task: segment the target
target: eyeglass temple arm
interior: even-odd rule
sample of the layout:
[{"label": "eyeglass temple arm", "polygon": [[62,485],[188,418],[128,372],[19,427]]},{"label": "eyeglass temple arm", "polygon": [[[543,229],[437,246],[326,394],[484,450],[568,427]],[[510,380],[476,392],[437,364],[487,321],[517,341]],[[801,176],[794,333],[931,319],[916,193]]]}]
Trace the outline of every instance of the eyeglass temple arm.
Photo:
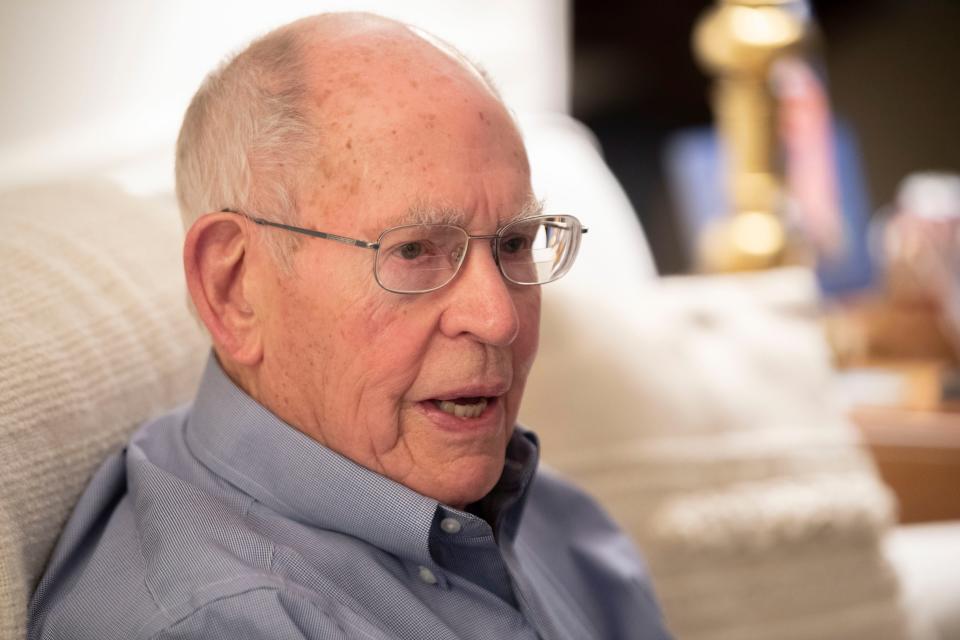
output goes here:
[{"label": "eyeglass temple arm", "polygon": [[[581,226],[580,233],[582,234],[580,235],[585,234],[589,231],[589,228]],[[559,227],[565,229],[570,228],[565,225],[559,225],[554,222],[552,223]],[[546,217],[550,217],[548,216],[543,216]]]},{"label": "eyeglass temple arm", "polygon": [[379,244],[318,231],[289,225],[281,223],[270,221],[235,210],[226,208],[221,210],[223,212],[233,213],[244,217],[258,225],[274,227],[309,236],[323,239],[327,239],[362,248],[367,248],[375,250],[379,248]]}]

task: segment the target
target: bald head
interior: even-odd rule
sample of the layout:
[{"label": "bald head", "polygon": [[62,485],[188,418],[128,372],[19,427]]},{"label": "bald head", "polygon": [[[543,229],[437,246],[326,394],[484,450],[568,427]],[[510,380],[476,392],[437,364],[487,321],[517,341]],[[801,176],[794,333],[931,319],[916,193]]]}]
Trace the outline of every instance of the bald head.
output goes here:
[{"label": "bald head", "polygon": [[[210,75],[198,91],[186,113],[177,146],[177,195],[185,228],[203,214],[227,207],[256,213],[289,223],[297,223],[301,206],[314,206],[332,190],[357,189],[365,169],[364,154],[374,151],[369,144],[388,135],[401,146],[421,128],[436,126],[438,110],[456,100],[479,107],[478,113],[502,109],[496,89],[480,70],[450,45],[413,27],[369,13],[343,13],[312,16],[288,24],[262,37]],[[284,262],[297,237],[271,235],[276,255]],[[400,112],[414,113],[413,118],[399,119]]]},{"label": "bald head", "polygon": [[[304,206],[314,210],[329,210],[329,203],[340,203],[361,190],[381,188],[381,174],[371,172],[369,163],[372,158],[394,157],[399,163],[417,166],[429,198],[430,176],[445,169],[435,161],[463,148],[482,144],[480,138],[501,137],[508,146],[520,137],[490,82],[458,52],[434,39],[428,41],[418,31],[393,21],[362,14],[345,14],[312,19],[315,26],[305,52],[308,68],[312,120],[323,137],[311,165],[303,168],[310,177],[303,190]],[[419,141],[428,133],[437,135],[448,147],[433,147],[434,154],[416,153]],[[493,122],[502,122],[507,126],[493,127]]]}]

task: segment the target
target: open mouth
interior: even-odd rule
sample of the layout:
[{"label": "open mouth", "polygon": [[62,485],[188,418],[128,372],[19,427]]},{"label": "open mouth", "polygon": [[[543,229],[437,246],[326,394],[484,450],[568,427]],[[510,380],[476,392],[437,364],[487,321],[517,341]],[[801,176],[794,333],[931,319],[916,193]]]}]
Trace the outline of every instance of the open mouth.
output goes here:
[{"label": "open mouth", "polygon": [[433,404],[442,411],[460,418],[478,418],[495,398],[477,397],[465,397],[446,400],[432,400]]}]

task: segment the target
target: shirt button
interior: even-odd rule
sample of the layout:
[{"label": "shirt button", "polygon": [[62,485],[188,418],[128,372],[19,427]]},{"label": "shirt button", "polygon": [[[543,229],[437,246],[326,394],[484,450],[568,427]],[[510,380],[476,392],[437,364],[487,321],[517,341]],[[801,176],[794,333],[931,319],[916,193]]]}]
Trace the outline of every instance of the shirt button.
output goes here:
[{"label": "shirt button", "polygon": [[454,518],[444,518],[440,524],[441,529],[445,532],[449,534],[454,534],[459,533],[462,527],[461,523]]},{"label": "shirt button", "polygon": [[433,585],[437,584],[438,580],[434,573],[428,568],[424,566],[419,566],[419,576],[422,581],[428,584]]}]

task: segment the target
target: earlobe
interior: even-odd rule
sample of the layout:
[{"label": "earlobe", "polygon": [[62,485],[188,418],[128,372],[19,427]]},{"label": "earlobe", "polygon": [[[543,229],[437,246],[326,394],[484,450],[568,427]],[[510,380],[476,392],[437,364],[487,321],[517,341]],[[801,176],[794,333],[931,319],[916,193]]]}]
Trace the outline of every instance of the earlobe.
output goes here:
[{"label": "earlobe", "polygon": [[209,332],[218,353],[241,365],[254,366],[262,359],[262,349],[260,319],[256,311],[257,306],[249,296],[253,289],[250,285],[250,236],[243,219],[231,214],[212,213],[201,217],[193,224],[186,234],[183,253],[184,267],[188,289],[199,316]]}]

